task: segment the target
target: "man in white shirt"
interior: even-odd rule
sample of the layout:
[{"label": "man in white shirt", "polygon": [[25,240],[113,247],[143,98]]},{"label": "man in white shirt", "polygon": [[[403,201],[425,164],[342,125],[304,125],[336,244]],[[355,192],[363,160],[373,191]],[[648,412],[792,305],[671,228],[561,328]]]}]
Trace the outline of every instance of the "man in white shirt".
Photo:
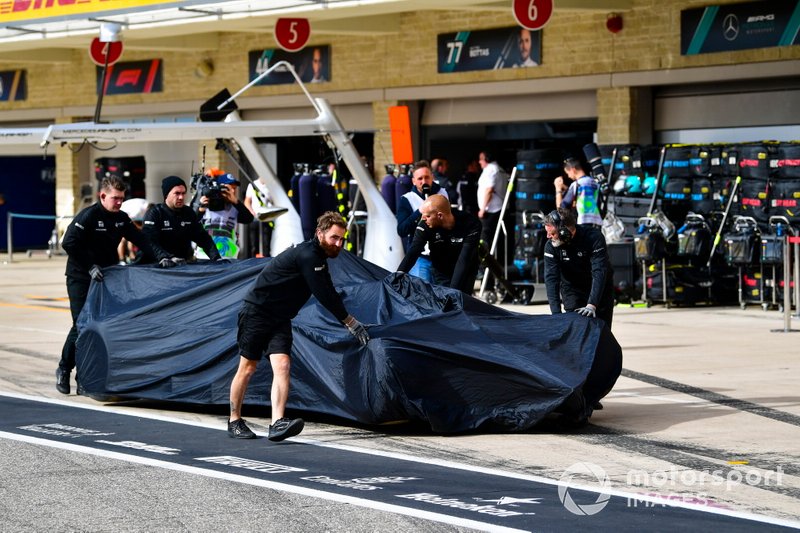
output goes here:
[{"label": "man in white shirt", "polygon": [[247,185],[243,203],[254,216],[255,220],[249,224],[249,243],[250,257],[257,257],[259,256],[270,257],[270,243],[274,224],[271,222],[263,222],[258,219],[258,215],[268,208],[274,206],[267,187],[259,178]]},{"label": "man in white shirt", "polygon": [[[500,168],[491,153],[487,151],[482,151],[479,156],[479,164],[483,170],[478,180],[477,186],[478,216],[482,223],[482,228],[481,240],[487,249],[491,249],[492,242],[500,219],[501,211],[508,181],[508,177],[504,170]],[[505,240],[501,238],[498,242],[497,256],[503,258],[504,249],[503,244]],[[487,286],[490,290],[493,288],[494,282],[490,276]]]}]

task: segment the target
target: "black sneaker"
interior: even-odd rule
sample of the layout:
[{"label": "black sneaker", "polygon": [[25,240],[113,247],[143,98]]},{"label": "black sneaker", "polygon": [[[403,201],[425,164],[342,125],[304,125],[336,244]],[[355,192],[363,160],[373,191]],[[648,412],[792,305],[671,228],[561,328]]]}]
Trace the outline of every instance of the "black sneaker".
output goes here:
[{"label": "black sneaker", "polygon": [[279,419],[271,425],[269,427],[269,434],[268,439],[275,442],[284,440],[284,439],[298,435],[304,429],[304,421],[301,419],[291,419],[283,417]]},{"label": "black sneaker", "polygon": [[59,392],[66,395],[70,394],[70,371],[58,367],[56,370],[56,387]]},{"label": "black sneaker", "polygon": [[234,421],[228,421],[228,433],[230,437],[240,439],[253,439],[257,437],[255,433],[247,426],[244,420],[240,418]]}]

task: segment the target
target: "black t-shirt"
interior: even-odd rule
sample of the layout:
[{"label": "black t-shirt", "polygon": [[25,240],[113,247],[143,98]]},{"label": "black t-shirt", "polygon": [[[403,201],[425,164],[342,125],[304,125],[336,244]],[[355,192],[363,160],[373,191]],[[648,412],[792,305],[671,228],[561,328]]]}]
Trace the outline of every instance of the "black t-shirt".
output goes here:
[{"label": "black t-shirt", "polygon": [[255,284],[245,297],[245,301],[261,308],[270,315],[278,319],[293,319],[313,294],[322,305],[333,314],[336,319],[342,321],[349,315],[332,283],[328,267],[326,254],[315,238],[288,249],[269,261],[256,279]]},{"label": "black t-shirt", "polygon": [[604,236],[598,229],[578,226],[575,234],[568,244],[556,248],[549,239],[545,245],[544,257],[545,280],[549,304],[552,312],[557,313],[561,312],[562,297],[566,311],[571,311],[591,303],[599,309],[613,306],[613,272],[609,259]]},{"label": "black t-shirt", "polygon": [[[173,210],[162,203],[154,206],[147,211],[144,220],[143,231],[153,243],[154,250],[160,248],[168,257],[179,257],[187,260],[193,257],[192,241],[196,243],[205,251],[207,256],[213,260],[219,258],[219,253],[211,237],[205,230],[191,207],[185,206],[177,210]],[[156,258],[150,254],[146,254],[144,262],[153,262]]]},{"label": "black t-shirt", "polygon": [[418,224],[410,248],[397,270],[408,272],[414,265],[424,249],[426,242],[429,247],[432,266],[441,274],[450,278],[449,286],[467,292],[471,292],[473,287],[462,287],[474,280],[468,279],[472,273],[477,271],[478,263],[478,249],[482,226],[478,218],[470,214],[459,211],[453,211],[455,222],[453,229],[438,228],[434,229],[430,228],[422,221]]},{"label": "black t-shirt", "polygon": [[66,271],[67,276],[86,280],[90,278],[89,271],[93,265],[105,267],[117,264],[119,260],[117,249],[120,242],[123,237],[137,246],[145,253],[153,254],[149,239],[135,227],[127,214],[121,211],[113,212],[106,210],[99,202],[84,209],[75,216],[64,234],[62,245],[68,256]]}]

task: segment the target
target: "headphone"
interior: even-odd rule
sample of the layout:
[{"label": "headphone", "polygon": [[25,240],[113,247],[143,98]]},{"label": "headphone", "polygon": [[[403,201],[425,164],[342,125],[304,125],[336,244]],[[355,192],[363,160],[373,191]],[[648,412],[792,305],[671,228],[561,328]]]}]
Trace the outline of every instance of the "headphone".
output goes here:
[{"label": "headphone", "polygon": [[562,243],[566,244],[570,241],[572,237],[572,233],[568,227],[564,225],[563,219],[557,210],[553,210],[548,216],[548,217],[552,222],[555,225],[558,238]]}]

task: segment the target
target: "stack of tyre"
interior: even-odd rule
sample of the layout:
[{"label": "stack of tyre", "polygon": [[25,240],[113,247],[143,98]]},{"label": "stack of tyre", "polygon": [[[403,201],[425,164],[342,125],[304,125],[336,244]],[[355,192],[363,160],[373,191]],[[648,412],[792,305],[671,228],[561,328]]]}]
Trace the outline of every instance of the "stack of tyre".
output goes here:
[{"label": "stack of tyre", "polygon": [[742,298],[739,303],[760,303],[766,307],[772,302],[781,302],[784,282],[782,269],[784,250],[783,241],[786,234],[798,231],[800,227],[800,142],[762,142],[737,145],[728,148],[726,165],[735,169],[741,179],[733,226],[724,235],[726,263],[741,269]]},{"label": "stack of tyre", "polygon": [[301,220],[301,225],[305,240],[313,237],[316,226],[316,220],[323,213],[327,211],[336,211],[338,207],[336,191],[331,181],[331,176],[324,172],[323,168],[310,169],[309,165],[304,163],[294,164],[295,172],[290,181],[291,197],[293,205],[298,212]]},{"label": "stack of tyre", "polygon": [[514,188],[514,207],[515,211],[514,226],[515,247],[514,262],[520,276],[525,280],[535,276],[532,270],[541,264],[538,260],[542,258],[546,233],[542,224],[543,217],[556,208],[554,179],[562,175],[564,153],[559,149],[536,149],[517,152],[516,181]]}]

